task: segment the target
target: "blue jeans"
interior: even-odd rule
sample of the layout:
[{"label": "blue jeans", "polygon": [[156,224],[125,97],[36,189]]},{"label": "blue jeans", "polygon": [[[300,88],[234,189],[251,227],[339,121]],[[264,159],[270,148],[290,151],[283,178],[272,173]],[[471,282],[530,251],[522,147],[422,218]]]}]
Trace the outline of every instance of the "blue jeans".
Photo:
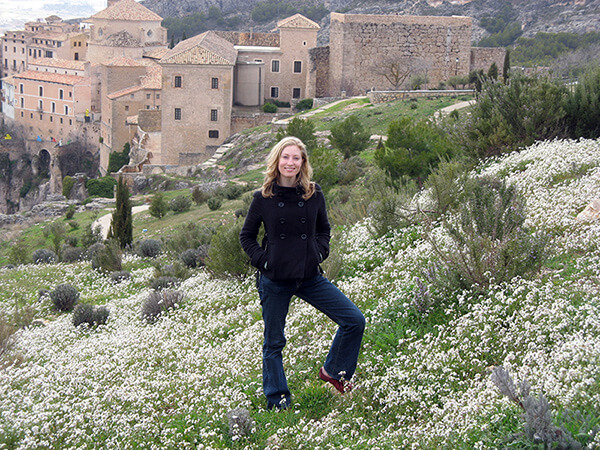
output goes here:
[{"label": "blue jeans", "polygon": [[263,389],[269,407],[285,408],[291,404],[291,397],[283,367],[282,351],[286,343],[284,329],[291,298],[295,295],[304,300],[325,314],[339,326],[324,364],[325,371],[334,378],[339,379],[343,376],[345,380],[350,380],[355,371],[362,338],[365,326],[365,318],[358,308],[336,287],[327,279],[321,275],[302,281],[273,281],[261,274],[258,285],[261,302],[264,326],[263,363]]}]

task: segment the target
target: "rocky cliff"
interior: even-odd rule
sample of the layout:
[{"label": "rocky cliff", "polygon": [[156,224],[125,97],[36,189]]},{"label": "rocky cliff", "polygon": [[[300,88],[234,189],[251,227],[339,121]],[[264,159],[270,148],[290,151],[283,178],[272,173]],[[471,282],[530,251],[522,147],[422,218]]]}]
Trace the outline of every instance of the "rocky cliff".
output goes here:
[{"label": "rocky cliff", "polygon": [[[479,25],[479,19],[485,16],[494,17],[507,5],[513,8],[516,20],[521,24],[524,36],[529,37],[538,32],[567,32],[582,33],[590,31],[600,31],[600,0],[395,0],[331,0],[323,2],[329,10],[349,13],[423,15],[466,15],[474,18],[473,29],[473,39],[478,40],[487,34]],[[252,10],[261,0],[142,0],[144,5],[164,17],[179,17],[207,10],[212,6],[218,7],[227,15],[241,14],[249,19],[241,21],[241,27],[245,30],[251,29],[255,31],[272,30],[275,23],[263,24],[253,23],[249,17]],[[327,16],[321,22],[322,29],[319,43],[327,43],[329,17]]]}]

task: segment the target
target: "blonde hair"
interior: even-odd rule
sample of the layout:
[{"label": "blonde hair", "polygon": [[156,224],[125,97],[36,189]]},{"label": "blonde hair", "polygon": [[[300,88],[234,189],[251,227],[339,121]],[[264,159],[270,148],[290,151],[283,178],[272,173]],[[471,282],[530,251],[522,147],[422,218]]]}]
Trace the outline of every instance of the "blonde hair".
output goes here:
[{"label": "blonde hair", "polygon": [[304,191],[303,199],[307,200],[315,193],[315,183],[311,181],[313,171],[308,159],[308,155],[305,144],[299,139],[292,136],[288,136],[279,141],[271,150],[266,160],[267,167],[264,173],[265,176],[261,190],[263,197],[273,197],[273,187],[279,175],[278,165],[280,157],[284,149],[289,146],[295,145],[301,150],[302,164],[300,171],[297,176],[297,185],[302,187]]}]

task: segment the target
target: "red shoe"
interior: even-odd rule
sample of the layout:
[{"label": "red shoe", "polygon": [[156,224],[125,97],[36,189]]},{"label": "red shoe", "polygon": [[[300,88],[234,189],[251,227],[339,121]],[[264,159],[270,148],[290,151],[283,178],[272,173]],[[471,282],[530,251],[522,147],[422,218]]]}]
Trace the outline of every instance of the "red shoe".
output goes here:
[{"label": "red shoe", "polygon": [[343,394],[352,390],[353,386],[351,382],[344,380],[337,380],[333,378],[325,373],[323,367],[319,370],[319,378],[323,380],[332,384],[339,392]]}]

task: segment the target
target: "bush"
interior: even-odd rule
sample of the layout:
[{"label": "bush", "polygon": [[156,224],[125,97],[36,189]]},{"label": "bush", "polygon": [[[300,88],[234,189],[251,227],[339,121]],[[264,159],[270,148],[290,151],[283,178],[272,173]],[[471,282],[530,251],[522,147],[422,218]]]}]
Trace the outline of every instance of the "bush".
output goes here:
[{"label": "bush", "polygon": [[76,211],[76,205],[72,204],[68,206],[65,215],[66,219],[72,219]]},{"label": "bush", "polygon": [[200,251],[196,249],[188,249],[180,254],[179,258],[186,267],[190,268],[194,268],[205,265]]},{"label": "bush", "polygon": [[23,239],[19,239],[15,244],[10,247],[9,252],[9,261],[13,264],[18,265],[25,264],[29,262],[29,252],[25,243]]},{"label": "bush", "polygon": [[241,185],[234,183],[230,183],[223,187],[218,194],[222,194],[226,198],[230,200],[234,200],[240,197],[244,193],[244,189]]},{"label": "bush", "polygon": [[94,245],[103,242],[102,230],[100,225],[93,226],[93,223],[86,227],[81,238],[81,243],[83,248],[87,248],[88,249]]},{"label": "bush", "polygon": [[262,108],[263,112],[268,113],[276,113],[278,109],[276,105],[268,102],[269,103],[265,103]]},{"label": "bush", "polygon": [[76,288],[69,284],[62,284],[57,286],[50,294],[51,299],[55,308],[60,311],[68,311],[72,309],[78,301],[80,295]]},{"label": "bush", "polygon": [[311,109],[313,106],[313,99],[311,98],[307,98],[298,102],[295,107],[298,111],[302,111]]},{"label": "bush", "polygon": [[83,260],[84,258],[84,249],[80,248],[81,247],[64,246],[62,250],[62,261],[65,262],[70,263]]},{"label": "bush", "polygon": [[75,183],[75,181],[72,177],[67,175],[63,179],[62,191],[62,195],[67,198],[69,198],[70,194]]},{"label": "bush", "polygon": [[85,252],[85,258],[91,261],[93,258],[96,252],[97,252],[104,249],[105,245],[103,243],[97,242],[88,247],[86,251]]},{"label": "bush", "polygon": [[161,252],[161,246],[162,246],[160,241],[155,239],[146,239],[137,243],[136,248],[136,252],[139,256],[143,257],[156,258]]},{"label": "bush", "polygon": [[156,291],[177,287],[181,281],[174,277],[164,276],[160,276],[160,277],[153,279],[151,283],[151,288]]},{"label": "bush", "polygon": [[58,258],[55,252],[51,250],[47,249],[39,249],[35,251],[32,256],[32,259],[35,264],[48,264],[56,262]]},{"label": "bush", "polygon": [[77,247],[78,245],[78,240],[77,236],[67,236],[65,239],[65,244],[72,247]]},{"label": "bush", "polygon": [[165,200],[162,192],[157,192],[152,198],[149,210],[150,215],[159,219],[163,217],[167,214],[169,207]]},{"label": "bush", "polygon": [[209,196],[208,192],[207,192],[203,190],[198,186],[196,186],[192,189],[191,193],[192,199],[196,205],[200,205],[208,200]]},{"label": "bush", "polygon": [[142,307],[142,319],[153,323],[162,313],[175,308],[184,300],[184,293],[180,291],[166,289],[159,292],[155,291],[150,293]]},{"label": "bush", "polygon": [[185,195],[178,195],[169,201],[169,209],[175,212],[175,213],[179,213],[187,211],[190,209],[192,203],[190,197]]},{"label": "bush", "polygon": [[79,228],[79,224],[78,222],[74,220],[70,220],[68,223],[68,224],[72,230],[78,229]]},{"label": "bush", "polygon": [[106,245],[93,252],[91,259],[92,263],[92,268],[103,273],[108,273],[121,270],[122,266],[122,251],[118,242],[114,240],[109,240]]},{"label": "bush", "polygon": [[110,274],[110,279],[115,283],[119,283],[123,281],[128,280],[132,277],[131,276],[130,272],[126,271],[115,271]]},{"label": "bush", "polygon": [[301,140],[305,145],[310,155],[317,145],[317,140],[315,136],[315,128],[314,123],[310,120],[306,120],[295,117],[289,121],[287,127],[279,130],[276,136],[276,140],[279,141],[287,136],[294,136]]},{"label": "bush", "polygon": [[117,184],[117,181],[113,178],[109,176],[106,176],[99,179],[89,179],[86,183],[86,188],[88,192],[89,196],[95,196],[107,198],[114,198],[114,188]]},{"label": "bush", "polygon": [[218,210],[222,205],[222,201],[220,198],[216,197],[213,197],[208,200],[207,204],[210,210]]},{"label": "bush", "polygon": [[332,126],[329,139],[333,147],[341,151],[345,159],[355,155],[366,149],[369,144],[370,134],[367,130],[364,129],[361,122],[356,115],[352,115],[343,121]]},{"label": "bush", "polygon": [[161,266],[158,262],[155,265],[155,277],[168,277],[180,279],[187,279],[190,274],[188,269],[180,260],[176,260],[171,264],[166,264]]},{"label": "bush", "polygon": [[[189,222],[176,228],[173,233],[162,238],[163,244],[163,248],[174,257],[180,254],[187,249],[192,248],[202,249],[207,248],[215,232],[214,227],[192,222]],[[207,254],[204,251],[204,256]]]},{"label": "bush", "polygon": [[75,307],[73,314],[72,321],[75,328],[85,323],[90,327],[97,325],[105,325],[109,316],[109,310],[105,307],[97,307],[87,304],[80,304]]},{"label": "bush", "polygon": [[456,283],[455,289],[474,288],[480,290],[485,289],[491,282],[498,283],[510,280],[515,277],[537,272],[543,263],[544,259],[545,240],[532,234],[525,224],[524,203],[515,188],[497,180],[483,178],[468,181],[460,198],[457,214],[454,220],[447,220],[444,226],[450,241],[450,245],[442,245],[441,239],[427,234],[443,266],[440,270],[447,275],[434,277],[438,279],[451,279]]},{"label": "bush", "polygon": [[208,258],[205,262],[208,269],[214,274],[218,276],[225,276],[230,275],[240,277],[247,275],[250,271],[250,267],[248,259],[240,244],[239,236],[242,226],[242,220],[237,220],[234,222],[220,227],[216,234],[212,238],[208,254]]}]

